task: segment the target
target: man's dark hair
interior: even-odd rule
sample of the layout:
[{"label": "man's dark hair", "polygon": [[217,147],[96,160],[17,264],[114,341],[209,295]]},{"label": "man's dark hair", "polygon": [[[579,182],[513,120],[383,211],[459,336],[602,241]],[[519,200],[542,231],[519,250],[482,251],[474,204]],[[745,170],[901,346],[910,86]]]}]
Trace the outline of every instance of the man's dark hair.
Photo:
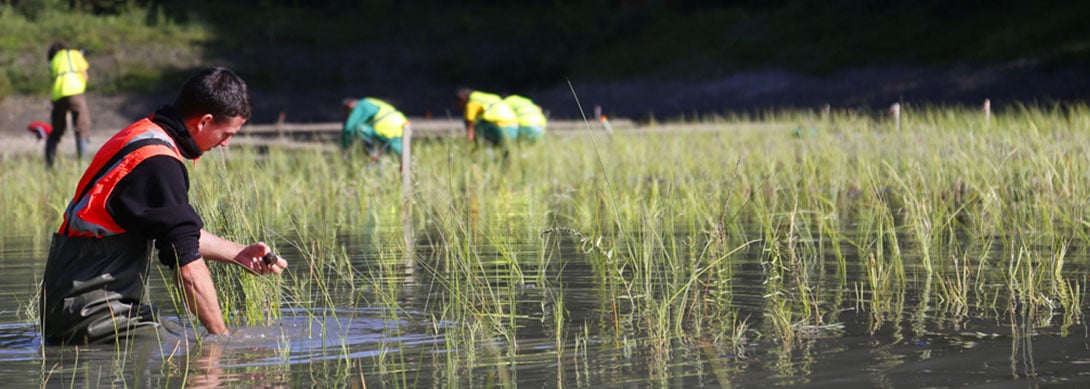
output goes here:
[{"label": "man's dark hair", "polygon": [[222,67],[214,67],[205,70],[194,76],[184,83],[173,105],[183,119],[205,114],[211,114],[218,121],[238,116],[247,119],[251,118],[251,100],[246,83],[239,76],[229,69]]},{"label": "man's dark hair", "polygon": [[47,60],[51,61],[52,59],[59,51],[67,49],[67,45],[62,41],[54,41],[50,46],[47,52]]}]

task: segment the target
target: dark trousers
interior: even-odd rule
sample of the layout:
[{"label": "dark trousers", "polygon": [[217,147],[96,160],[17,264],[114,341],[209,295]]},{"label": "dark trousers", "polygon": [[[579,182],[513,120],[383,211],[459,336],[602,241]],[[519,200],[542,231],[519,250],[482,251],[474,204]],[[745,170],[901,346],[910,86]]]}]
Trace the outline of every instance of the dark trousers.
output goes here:
[{"label": "dark trousers", "polygon": [[51,114],[51,122],[53,130],[47,139],[45,147],[46,166],[52,167],[55,159],[57,145],[67,129],[67,114],[71,112],[76,134],[76,147],[77,157],[82,159],[86,148],[91,124],[89,111],[85,95],[81,94],[63,97],[53,102]]},{"label": "dark trousers", "polygon": [[158,328],[154,310],[151,306],[142,303],[145,284],[151,263],[152,242],[132,233],[95,238],[91,237],[71,237],[58,233],[53,236],[42,279],[42,294],[39,303],[39,320],[43,341],[47,344],[78,344],[112,342],[120,338],[126,338],[141,328]]}]

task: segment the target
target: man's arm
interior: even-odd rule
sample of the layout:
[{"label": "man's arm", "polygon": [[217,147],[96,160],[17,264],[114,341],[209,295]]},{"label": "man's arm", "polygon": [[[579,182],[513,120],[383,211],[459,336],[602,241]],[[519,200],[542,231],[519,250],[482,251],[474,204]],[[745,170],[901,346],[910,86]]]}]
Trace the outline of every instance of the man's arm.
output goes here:
[{"label": "man's arm", "polygon": [[465,124],[467,134],[467,138],[469,142],[473,142],[475,139],[475,122],[467,120],[466,119]]},{"label": "man's arm", "polygon": [[350,145],[354,134],[352,130],[346,122],[342,127],[342,130],[340,136],[340,145],[342,150],[347,149]]},{"label": "man's arm", "polygon": [[365,100],[361,99],[356,104],[345,120],[342,128],[341,143],[342,149],[349,147],[355,138],[360,138],[366,140],[367,137],[373,137],[375,134],[369,123],[378,112],[378,107]]},{"label": "man's arm", "polygon": [[85,83],[89,82],[89,64],[86,60],[81,51],[77,51],[79,54],[78,62],[79,70],[82,76]]},{"label": "man's arm", "polygon": [[176,277],[179,288],[183,293],[186,305],[190,312],[196,315],[201,323],[205,326],[209,333],[215,335],[228,333],[218,301],[216,290],[208,269],[203,259],[198,259],[180,267]]},{"label": "man's arm", "polygon": [[211,334],[227,334],[228,330],[224,322],[214,283],[211,278],[205,259],[237,264],[256,274],[281,273],[287,265],[286,260],[278,257],[275,264],[265,264],[262,258],[271,251],[268,246],[261,242],[247,246],[221,238],[202,229],[200,241],[200,252],[202,257],[179,267],[177,281],[186,301],[187,308],[195,315]]},{"label": "man's arm", "polygon": [[221,238],[204,230],[202,221],[187,201],[187,175],[181,162],[171,157],[155,156],[141,163],[119,182],[107,207],[119,225],[150,240],[155,240],[160,253],[160,261],[169,267],[182,266],[199,258],[239,264],[254,274],[280,273],[288,264],[281,259],[273,265],[266,265],[261,258],[269,252],[269,247],[262,242],[246,246]]},{"label": "man's arm", "polygon": [[475,139],[475,123],[483,113],[484,108],[481,104],[474,101],[467,101],[464,107],[464,113],[463,117],[467,133],[467,137],[468,141],[473,142]]}]

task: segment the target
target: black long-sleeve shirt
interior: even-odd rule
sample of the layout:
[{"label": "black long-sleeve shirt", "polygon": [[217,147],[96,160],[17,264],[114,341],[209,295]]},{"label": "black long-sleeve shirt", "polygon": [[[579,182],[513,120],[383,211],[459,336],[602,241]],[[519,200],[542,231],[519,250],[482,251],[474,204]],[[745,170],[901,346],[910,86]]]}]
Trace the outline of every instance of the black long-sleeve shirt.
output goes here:
[{"label": "black long-sleeve shirt", "polygon": [[[149,240],[155,240],[160,262],[172,268],[182,266],[199,258],[199,239],[203,221],[190,204],[188,196],[189,176],[183,162],[169,156],[154,156],[143,161],[118,182],[106,205],[107,210],[118,224],[128,232],[138,234]],[[164,107],[157,111],[152,120],[162,127],[174,140],[184,157],[192,159],[200,156],[201,152],[172,108]]]},{"label": "black long-sleeve shirt", "polygon": [[106,206],[116,222],[129,233],[136,233],[149,240],[155,240],[160,262],[172,268],[186,264],[200,257],[199,250],[199,237],[203,222],[188,202],[188,173],[180,161],[168,156],[155,156],[144,161],[138,165],[118,183]]}]

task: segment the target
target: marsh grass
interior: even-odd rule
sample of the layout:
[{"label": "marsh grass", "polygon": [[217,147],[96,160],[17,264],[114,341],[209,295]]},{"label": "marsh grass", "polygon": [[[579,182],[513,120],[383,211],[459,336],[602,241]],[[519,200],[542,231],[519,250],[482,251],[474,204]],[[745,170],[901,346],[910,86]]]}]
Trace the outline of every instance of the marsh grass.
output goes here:
[{"label": "marsh grass", "polygon": [[[517,381],[514,365],[523,340],[518,330],[526,320],[548,321],[557,359],[557,377],[590,383],[586,358],[590,349],[604,346],[620,357],[645,356],[654,377],[666,377],[686,349],[746,356],[749,342],[773,338],[779,347],[778,369],[786,378],[808,370],[814,340],[843,332],[843,312],[854,308],[867,318],[871,334],[890,328],[897,337],[919,337],[935,331],[972,332],[974,317],[1008,320],[1015,337],[1054,327],[1061,334],[1083,320],[1085,248],[1090,233],[1090,179],[1085,145],[1090,144],[1090,111],[1081,106],[1061,109],[1021,107],[993,116],[987,124],[977,111],[909,108],[898,133],[884,119],[849,113],[769,113],[759,125],[736,118],[719,118],[703,125],[721,126],[721,130],[598,134],[549,138],[544,146],[517,148],[507,165],[456,142],[424,142],[414,145],[413,213],[404,216],[397,166],[369,164],[358,156],[272,149],[264,153],[238,147],[208,155],[190,167],[193,183],[190,196],[211,231],[239,241],[267,241],[282,253],[292,253],[290,270],[281,277],[254,277],[229,268],[214,268],[225,312],[234,325],[268,325],[284,311],[303,312],[316,322],[363,305],[384,306],[391,318],[404,316],[405,294],[412,293],[436,323],[459,323],[455,326],[433,326],[445,342],[437,379],[467,382],[461,371],[481,368],[501,385]],[[77,176],[78,165],[64,166],[46,179],[0,192],[8,206],[0,210],[0,224],[17,236],[14,225],[26,224],[43,242],[55,223],[67,197],[52,190]],[[597,323],[571,323],[563,265],[574,260],[590,268]],[[738,298],[741,268],[759,267],[759,305],[743,306]],[[415,271],[406,278],[402,228],[407,221],[415,231]],[[8,180],[26,180],[35,161],[3,156],[14,168],[1,173]],[[545,289],[536,311],[519,302],[526,289]],[[794,136],[788,124],[797,122],[817,135]],[[382,355],[383,363],[409,363],[410,355]],[[399,374],[397,381],[411,386],[411,378]],[[353,369],[347,359],[339,369]]]}]

